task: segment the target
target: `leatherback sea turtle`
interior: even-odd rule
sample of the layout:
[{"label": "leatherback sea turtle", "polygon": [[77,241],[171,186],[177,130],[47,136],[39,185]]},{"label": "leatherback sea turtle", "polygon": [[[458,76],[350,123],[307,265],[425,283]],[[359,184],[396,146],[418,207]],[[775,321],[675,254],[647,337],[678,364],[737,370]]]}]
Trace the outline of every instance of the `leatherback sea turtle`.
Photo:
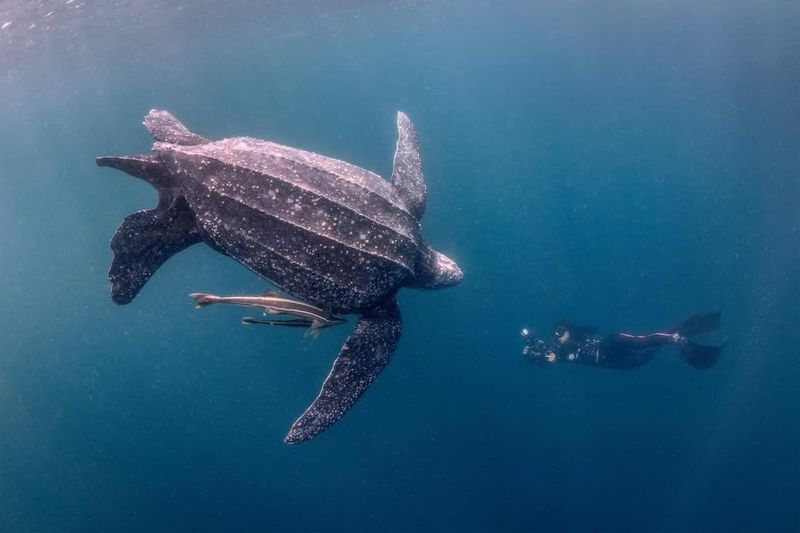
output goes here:
[{"label": "leatherback sea turtle", "polygon": [[458,284],[464,275],[455,262],[430,247],[421,237],[419,221],[425,209],[426,195],[417,136],[411,120],[401,111],[397,116],[398,138],[391,180],[340,160],[254,138],[242,137],[213,141],[191,132],[169,112],[151,109],[143,122],[155,140],[153,154],[97,158],[97,165],[115,168],[153,184],[159,195],[157,208],[133,213],[124,220],[110,243],[114,256],[109,273],[112,300],[120,305],[130,302],[156,270],[171,256],[199,241],[232,258],[292,296],[336,314],[359,314],[354,330],[344,344],[317,398],[295,422],[284,440],[289,444],[313,438],[338,420],[351,407],[390,360],[400,337],[401,319],[395,297],[399,287],[437,289]]}]

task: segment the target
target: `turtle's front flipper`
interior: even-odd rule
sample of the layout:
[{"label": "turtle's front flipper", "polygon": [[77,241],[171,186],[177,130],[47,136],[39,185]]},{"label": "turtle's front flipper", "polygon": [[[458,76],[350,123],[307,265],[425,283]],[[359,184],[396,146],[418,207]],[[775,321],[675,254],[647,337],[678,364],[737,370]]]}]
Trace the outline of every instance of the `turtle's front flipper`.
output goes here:
[{"label": "turtle's front flipper", "polygon": [[401,330],[401,319],[396,302],[392,301],[361,316],[355,325],[354,330],[343,346],[316,399],[295,422],[285,438],[285,443],[297,443],[313,438],[337,421],[347,412],[388,363],[399,341]]}]

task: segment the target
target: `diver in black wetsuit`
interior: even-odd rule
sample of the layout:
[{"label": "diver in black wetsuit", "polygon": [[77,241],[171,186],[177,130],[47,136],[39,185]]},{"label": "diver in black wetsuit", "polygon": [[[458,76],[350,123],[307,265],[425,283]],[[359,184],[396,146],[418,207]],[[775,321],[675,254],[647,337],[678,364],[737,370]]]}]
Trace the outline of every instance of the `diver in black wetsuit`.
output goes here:
[{"label": "diver in black wetsuit", "polygon": [[575,362],[593,366],[620,369],[636,368],[647,363],[665,346],[671,344],[678,345],[682,357],[690,366],[700,369],[707,369],[714,365],[724,344],[719,346],[707,346],[691,341],[689,337],[717,330],[720,326],[720,312],[716,311],[692,317],[668,331],[639,335],[623,332],[605,337],[599,337],[595,335],[596,328],[578,326],[566,321],[561,321],[554,326],[552,342],[537,338],[526,327],[521,333],[524,343],[523,354],[538,362],[554,363],[558,361]]}]

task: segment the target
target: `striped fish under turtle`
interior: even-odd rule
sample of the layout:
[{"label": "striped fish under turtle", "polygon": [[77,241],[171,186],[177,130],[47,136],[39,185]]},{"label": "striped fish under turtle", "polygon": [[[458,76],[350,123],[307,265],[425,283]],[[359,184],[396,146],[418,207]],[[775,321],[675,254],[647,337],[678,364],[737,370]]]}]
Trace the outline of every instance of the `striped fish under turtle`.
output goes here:
[{"label": "striped fish under turtle", "polygon": [[280,319],[260,320],[250,317],[242,320],[244,324],[278,325],[290,327],[307,327],[310,334],[316,334],[319,329],[345,323],[345,319],[330,312],[302,301],[290,299],[273,292],[269,292],[258,296],[221,296],[204,293],[193,293],[189,295],[195,302],[197,309],[218,303],[259,308],[266,314],[279,315],[290,315],[298,318],[292,319]]}]

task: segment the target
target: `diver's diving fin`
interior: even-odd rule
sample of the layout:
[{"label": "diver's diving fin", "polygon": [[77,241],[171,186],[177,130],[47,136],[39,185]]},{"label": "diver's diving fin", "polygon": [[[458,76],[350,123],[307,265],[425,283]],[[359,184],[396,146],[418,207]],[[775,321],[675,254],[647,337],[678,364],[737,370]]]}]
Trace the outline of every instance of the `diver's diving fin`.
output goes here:
[{"label": "diver's diving fin", "polygon": [[174,201],[172,205],[162,210],[144,210],[133,213],[124,219],[111,241],[111,246],[114,256],[108,275],[111,283],[111,299],[118,304],[126,304],[130,302],[158,268],[170,257],[191,245],[201,241],[194,215],[185,199],[181,197]]},{"label": "diver's diving fin", "polygon": [[717,346],[709,346],[700,344],[687,340],[681,347],[681,354],[683,358],[688,364],[694,368],[704,370],[712,367],[716,362],[720,355],[724,344]]},{"label": "diver's diving fin", "polygon": [[175,144],[187,146],[205,144],[211,142],[210,140],[192,132],[170,113],[163,110],[151,109],[145,118],[143,123],[155,140]]},{"label": "diver's diving fin", "polygon": [[353,332],[343,346],[316,399],[294,423],[284,439],[286,443],[297,443],[313,438],[337,421],[348,411],[388,363],[398,343],[401,332],[401,318],[396,302],[392,301],[362,315],[356,323]]},{"label": "diver's diving fin", "polygon": [[397,118],[398,139],[394,158],[391,182],[397,190],[410,212],[419,220],[424,213],[427,193],[423,175],[418,137],[412,122],[406,114],[398,111]]},{"label": "diver's diving fin", "polygon": [[677,333],[684,337],[689,337],[717,330],[720,328],[721,311],[715,311],[707,313],[693,316],[682,322],[671,331]]}]

